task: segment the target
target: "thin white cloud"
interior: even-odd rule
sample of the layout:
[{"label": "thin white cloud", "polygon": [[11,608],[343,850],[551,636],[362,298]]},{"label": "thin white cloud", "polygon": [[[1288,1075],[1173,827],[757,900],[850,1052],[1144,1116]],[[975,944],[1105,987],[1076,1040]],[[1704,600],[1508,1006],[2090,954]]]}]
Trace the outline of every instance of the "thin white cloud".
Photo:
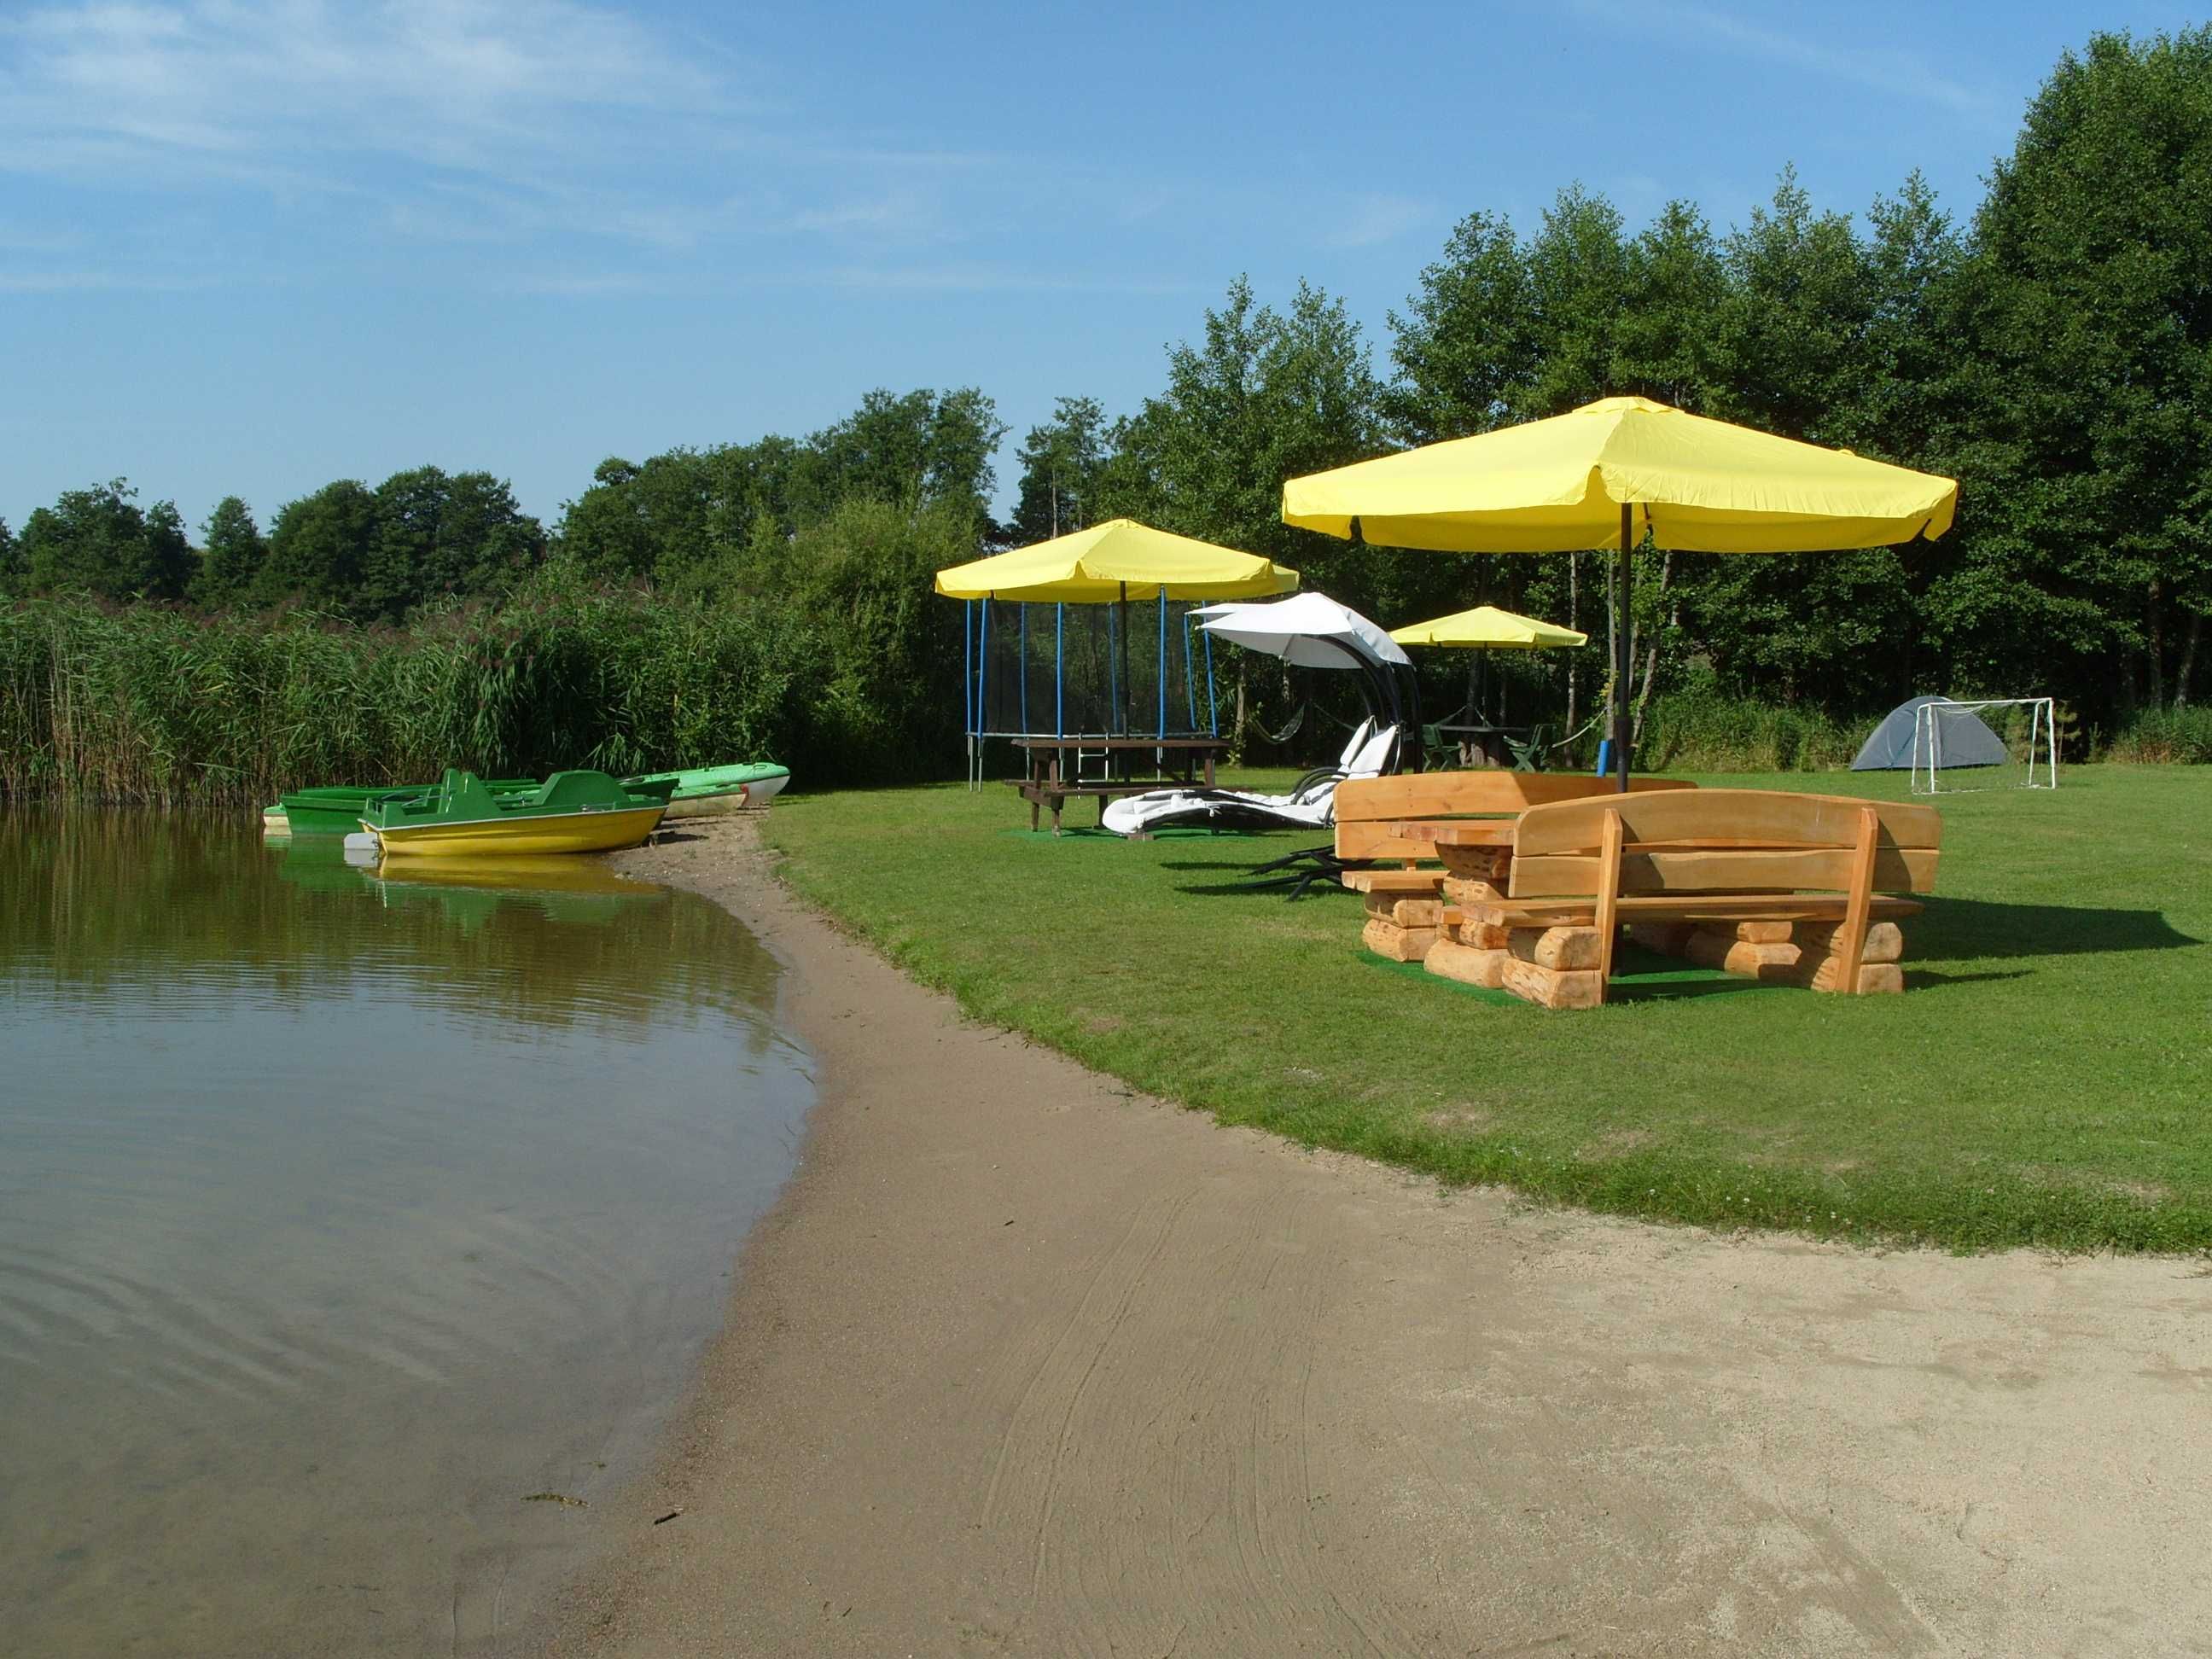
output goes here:
[{"label": "thin white cloud", "polygon": [[28,294],[59,294],[95,292],[178,292],[214,287],[213,278],[158,273],[138,274],[101,269],[79,269],[32,270],[0,269],[0,293]]},{"label": "thin white cloud", "polygon": [[[462,267],[503,262],[499,278],[520,286],[526,267],[590,273],[550,279],[573,292],[661,284],[773,242],[788,245],[788,268],[830,283],[933,288],[1036,287],[1037,280],[951,261],[957,249],[982,251],[1042,216],[1102,216],[1137,188],[1112,168],[1089,178],[1059,157],[999,155],[826,120],[780,90],[792,77],[589,0],[36,0],[32,9],[0,16],[0,172],[63,180],[79,198],[66,219],[9,228],[40,236],[82,229],[87,240],[67,251],[15,247],[15,264],[112,263],[126,273],[144,268],[125,241],[139,210],[86,212],[97,191],[120,203],[259,200],[303,262],[342,270],[349,248],[409,245]],[[1389,235],[1404,206],[1379,198],[1359,204],[1350,225],[1360,240]],[[1198,213],[1206,197],[1170,181],[1163,194]]]},{"label": "thin white cloud", "polygon": [[1853,46],[1790,33],[1704,6],[1663,3],[1622,4],[1617,0],[1575,0],[1575,11],[1612,29],[1628,29],[1642,34],[1678,40],[1686,37],[1745,56],[1808,72],[1820,77],[1939,106],[1975,119],[1990,119],[2000,114],[1999,99],[1943,73],[1925,58],[1900,43],[1888,42],[1878,49]]},{"label": "thin white cloud", "polygon": [[52,231],[0,223],[0,252],[35,255],[56,255],[71,252],[83,246],[83,238],[80,234],[65,231]]},{"label": "thin white cloud", "polygon": [[[286,196],[364,194],[385,203],[385,226],[445,240],[562,229],[625,236],[662,246],[690,240],[688,197],[716,172],[765,172],[770,159],[855,179],[977,167],[979,156],[863,145],[809,150],[793,114],[739,82],[768,78],[611,10],[566,0],[174,0],[155,5],[76,0],[0,21],[0,168],[125,188],[249,185]],[[481,222],[465,226],[452,197],[459,182],[488,191]]]},{"label": "thin white cloud", "polygon": [[1325,237],[1328,246],[1341,248],[1358,248],[1387,242],[1436,222],[1441,215],[1433,204],[1399,195],[1376,194],[1362,197],[1351,203]]},{"label": "thin white cloud", "polygon": [[312,152],[371,152],[458,165],[492,161],[510,146],[543,147],[578,114],[652,112],[728,112],[730,88],[623,16],[561,0],[388,0],[350,6],[317,0],[179,0],[168,4],[64,3],[33,11],[0,27],[9,59],[7,126],[216,155],[261,152],[276,142]]},{"label": "thin white cloud", "polygon": [[1127,295],[1170,295],[1200,291],[1200,285],[1181,281],[1104,276],[1077,276],[1037,272],[986,263],[927,266],[908,265],[884,268],[860,266],[841,267],[826,273],[826,280],[839,287],[860,289],[955,293],[1052,292]]}]

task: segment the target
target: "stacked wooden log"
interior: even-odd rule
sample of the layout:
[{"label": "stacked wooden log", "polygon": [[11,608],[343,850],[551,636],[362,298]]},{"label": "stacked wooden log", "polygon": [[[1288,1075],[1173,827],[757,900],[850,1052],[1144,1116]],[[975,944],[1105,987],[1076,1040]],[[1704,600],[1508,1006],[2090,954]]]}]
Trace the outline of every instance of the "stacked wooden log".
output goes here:
[{"label": "stacked wooden log", "polygon": [[[1639,924],[1630,927],[1630,937],[1650,950],[1682,957],[1701,965],[1770,981],[1829,991],[1839,988],[1843,966],[1836,949],[1841,928],[1836,921],[1771,921]],[[1861,952],[1856,988],[1860,994],[1896,993],[1903,991],[1901,928],[1893,921],[1871,923]]]},{"label": "stacked wooden log", "polygon": [[1445,905],[1436,896],[1409,896],[1401,892],[1370,890],[1366,895],[1366,921],[1362,934],[1364,944],[1381,955],[1399,962],[1422,962],[1441,938]]},{"label": "stacked wooden log", "polygon": [[1468,983],[1507,990],[1525,1000],[1548,1007],[1593,1007],[1601,1000],[1599,935],[1595,927],[1565,926],[1540,927],[1508,926],[1476,898],[1463,913],[1456,927],[1431,951],[1426,965],[1431,971]]}]

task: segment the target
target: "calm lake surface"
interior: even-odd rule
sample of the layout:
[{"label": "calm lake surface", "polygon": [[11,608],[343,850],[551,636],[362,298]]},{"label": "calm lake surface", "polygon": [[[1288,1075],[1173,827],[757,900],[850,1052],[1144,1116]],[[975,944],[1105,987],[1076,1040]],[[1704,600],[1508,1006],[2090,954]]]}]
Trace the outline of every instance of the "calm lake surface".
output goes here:
[{"label": "calm lake surface", "polygon": [[345,865],[335,841],[263,843],[255,832],[170,817],[0,817],[0,1589],[1,1650],[36,1655],[490,1651],[605,1534],[605,1501],[636,1474],[719,1321],[737,1248],[792,1167],[811,1091],[803,1054],[774,1029],[775,963],[727,914],[696,896],[615,878],[596,860],[392,880]]}]

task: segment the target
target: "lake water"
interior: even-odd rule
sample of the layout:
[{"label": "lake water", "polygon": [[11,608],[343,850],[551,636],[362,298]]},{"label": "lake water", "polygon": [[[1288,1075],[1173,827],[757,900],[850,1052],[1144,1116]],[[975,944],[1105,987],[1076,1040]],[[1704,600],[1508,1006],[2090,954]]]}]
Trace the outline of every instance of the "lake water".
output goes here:
[{"label": "lake water", "polygon": [[719,1319],[741,1237],[791,1170],[811,1091],[803,1054],[773,1027],[774,961],[726,912],[693,896],[615,878],[596,860],[389,881],[344,864],[336,841],[283,845],[231,827],[149,816],[58,817],[0,816],[0,1606],[5,1651],[45,1655],[489,1652],[616,1523],[604,1502],[637,1473]]}]

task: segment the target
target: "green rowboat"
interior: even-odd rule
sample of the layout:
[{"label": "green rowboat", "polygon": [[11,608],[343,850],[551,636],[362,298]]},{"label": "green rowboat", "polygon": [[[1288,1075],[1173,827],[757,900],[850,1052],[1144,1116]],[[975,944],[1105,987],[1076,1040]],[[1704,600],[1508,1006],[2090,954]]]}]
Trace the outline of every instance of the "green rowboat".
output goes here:
[{"label": "green rowboat", "polygon": [[[284,795],[277,804],[263,811],[264,830],[300,836],[345,835],[357,830],[369,805],[383,800],[427,794],[438,786],[422,784],[408,786],[327,786],[299,790]],[[489,780],[483,786],[496,793],[514,793],[538,788],[537,780]]]},{"label": "green rowboat", "polygon": [[635,775],[622,780],[624,787],[635,790],[667,786],[671,818],[732,810],[741,805],[763,806],[789,781],[789,769],[772,763],[753,763]]}]

